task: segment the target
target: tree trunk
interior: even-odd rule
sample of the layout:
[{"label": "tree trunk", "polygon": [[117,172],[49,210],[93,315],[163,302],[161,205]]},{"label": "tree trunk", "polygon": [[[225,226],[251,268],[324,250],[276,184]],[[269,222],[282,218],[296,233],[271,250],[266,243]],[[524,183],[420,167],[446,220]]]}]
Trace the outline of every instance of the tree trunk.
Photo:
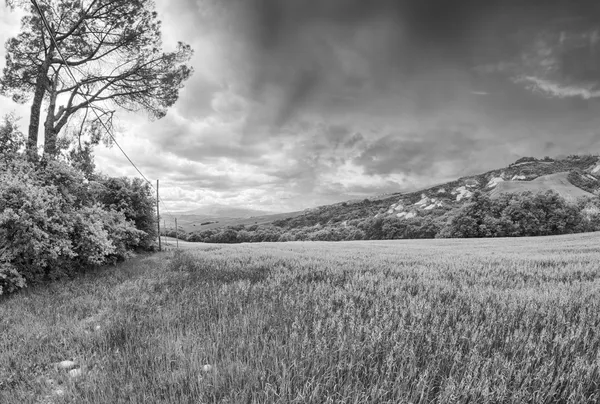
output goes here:
[{"label": "tree trunk", "polygon": [[56,148],[57,140],[57,134],[53,127],[45,128],[45,134],[44,155],[43,153],[44,158],[49,159],[56,157],[57,153],[57,146]]},{"label": "tree trunk", "polygon": [[36,87],[31,108],[27,142],[26,149],[28,157],[30,161],[37,161],[38,157],[37,152],[38,135],[40,120],[41,108],[46,89],[47,74],[48,70],[48,65],[45,63],[39,66],[37,79],[36,82]]},{"label": "tree trunk", "polygon": [[30,114],[30,121],[28,131],[28,137],[26,147],[26,152],[30,161],[37,161],[38,159],[37,148],[41,109],[43,100],[45,95],[48,83],[48,73],[50,66],[50,62],[52,58],[54,50],[54,45],[51,43],[45,56],[44,62],[39,66],[36,81],[36,86]]},{"label": "tree trunk", "polygon": [[56,91],[56,79],[51,85],[50,94],[50,100],[47,113],[46,118],[44,125],[44,133],[45,137],[44,142],[44,158],[54,158],[57,153],[56,147],[57,139],[57,131],[54,124],[55,122],[55,116],[56,100],[57,96]]}]

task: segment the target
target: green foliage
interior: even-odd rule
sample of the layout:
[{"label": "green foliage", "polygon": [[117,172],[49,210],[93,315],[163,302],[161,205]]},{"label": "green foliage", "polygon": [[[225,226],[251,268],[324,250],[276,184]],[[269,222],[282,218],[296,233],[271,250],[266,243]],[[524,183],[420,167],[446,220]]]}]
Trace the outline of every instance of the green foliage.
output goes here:
[{"label": "green foliage", "polygon": [[[18,0],[11,3],[23,11],[20,32],[6,42],[6,61],[0,80],[0,94],[12,97],[15,102],[23,103],[32,100],[27,147],[29,155],[35,160],[42,102],[48,100],[44,125],[44,155],[56,158],[58,151],[57,136],[73,116],[95,107],[102,117],[84,122],[89,128],[101,120],[111,122],[115,107],[131,111],[143,110],[153,117],[162,118],[177,99],[184,83],[194,71],[186,64],[193,54],[189,45],[179,42],[174,51],[166,52],[162,49],[161,28],[153,0],[97,0],[90,2],[63,0],[37,0],[37,6],[30,2]],[[69,77],[69,68],[77,71],[78,83],[74,86]],[[66,105],[60,105],[58,99],[65,94]],[[44,23],[44,18],[52,28],[50,33]]]},{"label": "green foliage", "polygon": [[[134,249],[152,250],[154,246],[154,204],[150,188],[140,180],[117,179],[97,176],[90,172],[85,172],[62,161],[44,159],[40,162],[28,162],[23,154],[23,139],[16,126],[13,118],[7,117],[0,127],[0,220],[0,295],[13,292],[28,285],[69,276],[89,268],[126,259]],[[88,163],[94,163],[90,156]]]},{"label": "green foliage", "polygon": [[573,169],[569,174],[567,178],[572,184],[588,192],[593,193],[597,192],[600,188],[600,182],[592,176],[592,178],[588,177],[587,174],[580,169]]},{"label": "green foliage", "polygon": [[106,210],[101,204],[96,204],[90,207],[84,207],[77,213],[73,237],[75,250],[81,267],[102,265],[107,263],[120,261],[128,258],[130,250],[139,247],[141,239],[147,236],[145,232],[136,228],[133,222],[127,220],[122,211]]},{"label": "green foliage", "polygon": [[35,177],[35,173],[26,162],[19,166],[0,172],[0,264],[3,272],[18,273],[22,279],[16,284],[0,283],[0,290],[11,291],[27,282],[34,282],[49,278],[55,278],[69,272],[71,268],[70,261],[76,255],[72,248],[70,233],[73,223],[70,207],[56,186],[44,184]]},{"label": "green foliage", "polygon": [[88,267],[100,265],[125,259],[132,248],[146,247],[147,233],[135,227],[135,223],[128,220],[123,212],[106,208],[96,202],[88,190],[81,173],[61,162],[53,161],[37,165],[18,159],[13,165],[0,170],[0,294],[14,291],[28,284],[69,276]]},{"label": "green foliage", "polygon": [[600,198],[583,198],[578,201],[578,206],[582,215],[582,220],[584,229],[591,232],[596,231],[600,231]]},{"label": "green foliage", "polygon": [[13,160],[18,154],[25,144],[24,138],[18,127],[16,118],[12,115],[6,115],[0,125],[0,166],[7,164]]},{"label": "green foliage", "polygon": [[93,185],[94,189],[94,198],[105,206],[106,209],[122,212],[127,220],[132,221],[137,229],[145,232],[145,236],[140,239],[139,243],[139,247],[146,250],[153,248],[157,235],[155,209],[155,201],[152,189],[147,182],[139,178],[130,179],[125,177],[121,178],[97,177]]},{"label": "green foliage", "polygon": [[519,158],[516,162],[510,165],[512,166],[517,165],[522,163],[535,162],[538,160],[534,157],[521,157],[523,158]]},{"label": "green foliage", "polygon": [[577,205],[568,203],[552,190],[545,193],[533,194],[529,192],[510,194],[504,194],[497,198],[493,199],[481,193],[476,193],[473,197],[471,202],[464,206],[450,218],[448,226],[440,233],[439,237],[462,237],[466,238],[479,237],[503,237],[536,236],[566,234],[584,231],[583,218],[581,212]]},{"label": "green foliage", "polygon": [[90,142],[85,142],[84,146],[80,147],[76,147],[69,151],[69,159],[71,166],[78,170],[82,172],[86,179],[91,180],[93,179],[96,166],[93,159],[93,146]]}]

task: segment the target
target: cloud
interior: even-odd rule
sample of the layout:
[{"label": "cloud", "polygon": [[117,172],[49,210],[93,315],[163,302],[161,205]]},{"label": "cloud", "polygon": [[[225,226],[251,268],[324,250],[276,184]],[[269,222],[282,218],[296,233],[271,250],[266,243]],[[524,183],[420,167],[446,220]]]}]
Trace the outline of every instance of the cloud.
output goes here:
[{"label": "cloud", "polygon": [[437,128],[423,132],[391,133],[380,138],[371,143],[353,160],[355,164],[362,166],[369,175],[382,175],[397,173],[406,173],[418,176],[431,175],[438,175],[438,162],[466,162],[483,147],[476,138],[477,126],[466,124],[454,128]]},{"label": "cloud", "polygon": [[587,100],[600,97],[600,83],[595,83],[575,85],[569,85],[553,82],[549,80],[533,76],[526,76],[514,79],[518,83],[524,83],[529,90],[539,92],[546,95],[559,98],[578,97]]},{"label": "cloud", "polygon": [[[181,40],[190,44],[195,51],[192,62],[195,72],[164,119],[152,123],[131,114],[122,114],[117,139],[148,179],[161,178],[162,197],[173,210],[218,203],[278,211],[293,210],[377,194],[410,190],[503,166],[522,156],[549,152],[569,154],[597,147],[598,107],[593,101],[598,89],[580,85],[593,71],[593,59],[584,53],[560,52],[559,43],[572,50],[584,39],[575,32],[593,33],[593,21],[570,18],[595,14],[599,2],[546,0],[439,1],[435,0],[157,0],[163,31],[166,48]],[[110,175],[137,175],[118,150],[101,147],[96,150],[98,167]],[[18,24],[9,13],[0,13],[0,38],[3,42]],[[559,70],[548,73],[539,69],[550,59]],[[590,33],[587,43],[599,44]],[[2,103],[1,112],[13,104]],[[561,35],[557,26],[571,34]],[[575,105],[569,97],[585,103]],[[537,92],[522,90],[528,85]],[[515,77],[527,78],[516,83]]]}]

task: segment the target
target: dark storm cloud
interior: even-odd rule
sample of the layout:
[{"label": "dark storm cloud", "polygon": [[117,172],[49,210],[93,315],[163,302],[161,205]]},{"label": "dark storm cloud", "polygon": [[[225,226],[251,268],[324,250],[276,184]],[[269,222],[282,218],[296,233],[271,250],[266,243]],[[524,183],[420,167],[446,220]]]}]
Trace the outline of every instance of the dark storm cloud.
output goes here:
[{"label": "dark storm cloud", "polygon": [[349,139],[348,138],[344,144],[345,148],[351,148],[353,147],[360,142],[364,140],[364,136],[359,132],[355,132]]},{"label": "dark storm cloud", "polygon": [[[247,62],[251,64],[250,73],[250,96],[261,101],[274,85],[284,89],[283,93],[271,107],[277,110],[272,122],[275,126],[284,124],[305,107],[321,103],[350,105],[358,98],[392,90],[390,82],[410,80],[426,71],[447,67],[485,71],[487,66],[511,66],[512,62],[519,61],[527,41],[531,40],[536,32],[589,27],[595,24],[600,11],[599,2],[590,0],[367,0],[222,0],[219,4],[233,16],[233,28],[248,47]],[[584,76],[591,73],[576,62],[583,56],[564,53],[565,74]]]},{"label": "dark storm cloud", "polygon": [[466,165],[470,156],[476,153],[481,147],[480,142],[473,139],[476,128],[466,124],[463,128],[446,130],[441,128],[423,133],[405,134],[389,134],[369,144],[353,162],[358,165],[364,167],[365,172],[370,175],[383,175],[395,173],[405,173],[420,176],[438,174],[437,164],[441,163],[461,161]]}]

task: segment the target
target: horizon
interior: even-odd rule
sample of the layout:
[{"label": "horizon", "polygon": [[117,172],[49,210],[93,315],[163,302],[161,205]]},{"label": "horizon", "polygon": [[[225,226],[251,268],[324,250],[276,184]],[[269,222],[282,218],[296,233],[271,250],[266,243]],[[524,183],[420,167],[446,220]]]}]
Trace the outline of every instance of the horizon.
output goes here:
[{"label": "horizon", "polygon": [[[119,113],[117,140],[149,180],[161,179],[161,197],[171,211],[188,211],[206,206],[223,205],[275,212],[289,212],[384,194],[412,192],[459,178],[504,167],[523,156],[551,157],[600,152],[600,18],[596,19],[600,6],[591,1],[491,1],[483,4],[462,0],[438,4],[432,1],[336,0],[324,5],[317,0],[293,1],[226,0],[171,1],[161,0],[155,2],[163,27],[163,43],[168,48],[183,40],[196,51],[191,63],[196,71],[165,118],[152,123],[141,115]],[[137,174],[117,148],[96,147],[96,168],[110,176],[133,176]],[[19,31],[19,14],[8,11],[3,1],[0,7],[0,39],[2,43]],[[19,105],[0,95],[0,115],[13,111],[21,117],[21,130],[27,125],[29,104]],[[0,49],[0,67],[4,66],[4,49]]]}]

